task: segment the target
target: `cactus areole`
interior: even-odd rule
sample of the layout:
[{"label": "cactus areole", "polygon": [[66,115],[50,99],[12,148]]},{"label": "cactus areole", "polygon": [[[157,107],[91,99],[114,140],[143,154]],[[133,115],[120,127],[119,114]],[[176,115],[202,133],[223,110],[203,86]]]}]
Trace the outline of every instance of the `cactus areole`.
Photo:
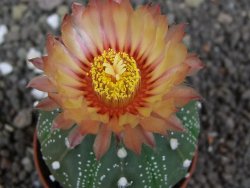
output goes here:
[{"label": "cactus areole", "polygon": [[185,24],[180,24],[169,28],[166,16],[162,15],[159,6],[146,5],[133,9],[129,0],[90,0],[89,4],[85,6],[73,2],[71,14],[64,17],[60,38],[48,34],[47,41],[47,56],[30,60],[36,67],[44,71],[44,75],[37,77],[30,81],[29,86],[48,93],[48,97],[39,102],[37,106],[40,111],[37,134],[41,147],[43,158],[51,173],[50,177],[51,181],[58,181],[62,187],[84,187],[91,188],[98,187],[117,188],[133,187],[137,188],[146,187],[159,188],[172,187],[181,179],[188,175],[187,171],[191,164],[195,151],[200,127],[196,100],[200,98],[199,94],[185,84],[186,78],[195,73],[202,67],[201,61],[193,54],[189,53],[182,41],[184,35]]}]

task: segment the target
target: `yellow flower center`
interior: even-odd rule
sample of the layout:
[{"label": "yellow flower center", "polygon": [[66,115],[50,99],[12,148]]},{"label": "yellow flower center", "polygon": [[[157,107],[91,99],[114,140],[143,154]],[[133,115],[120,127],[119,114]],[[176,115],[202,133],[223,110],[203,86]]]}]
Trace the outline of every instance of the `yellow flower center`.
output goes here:
[{"label": "yellow flower center", "polygon": [[137,90],[138,86],[140,82],[140,73],[135,60],[127,54],[123,52],[116,52],[112,49],[107,50],[109,51],[105,51],[99,56],[94,58],[94,62],[92,63],[90,71],[90,75],[92,79],[93,87],[96,93],[100,96],[103,101],[112,106],[119,106],[123,105],[131,100],[131,99],[135,94]]}]

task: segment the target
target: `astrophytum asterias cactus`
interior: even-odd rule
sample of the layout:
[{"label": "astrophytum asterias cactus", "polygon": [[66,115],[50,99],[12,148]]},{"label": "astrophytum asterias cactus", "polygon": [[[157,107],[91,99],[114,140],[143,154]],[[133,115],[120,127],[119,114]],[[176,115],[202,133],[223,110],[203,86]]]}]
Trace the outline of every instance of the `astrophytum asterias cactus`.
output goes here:
[{"label": "astrophytum asterias cactus", "polygon": [[185,23],[169,28],[166,17],[162,15],[158,6],[142,6],[134,10],[128,0],[91,0],[86,7],[79,4],[74,3],[72,7],[72,14],[65,16],[62,25],[62,37],[47,36],[47,49],[48,55],[31,60],[34,65],[43,70],[45,75],[33,79],[28,86],[41,90],[48,93],[48,97],[40,102],[36,107],[42,110],[53,111],[41,113],[38,129],[38,134],[45,160],[54,176],[58,180],[66,187],[111,187],[115,185],[141,187],[164,187],[172,185],[184,175],[191,162],[196,146],[196,139],[199,131],[198,120],[195,104],[193,100],[200,98],[199,94],[185,83],[186,77],[196,73],[202,66],[201,61],[193,54],[189,53],[182,41],[184,35]]}]

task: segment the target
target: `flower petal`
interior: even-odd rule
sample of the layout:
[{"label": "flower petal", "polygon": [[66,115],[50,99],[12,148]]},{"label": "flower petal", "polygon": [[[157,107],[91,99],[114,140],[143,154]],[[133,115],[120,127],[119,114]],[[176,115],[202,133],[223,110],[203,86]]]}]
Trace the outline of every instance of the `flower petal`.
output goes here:
[{"label": "flower petal", "polygon": [[73,126],[74,122],[73,120],[69,119],[66,118],[64,113],[60,113],[54,120],[52,124],[52,130],[57,129],[61,129],[65,130],[71,128]]},{"label": "flower petal", "polygon": [[165,119],[169,117],[172,113],[176,112],[177,110],[174,103],[174,100],[164,100],[166,101],[162,101],[155,103],[155,105],[153,107],[153,111]]},{"label": "flower petal", "polygon": [[155,81],[154,85],[155,85],[151,92],[150,93],[154,95],[163,93],[167,93],[169,91],[175,86],[183,82],[185,79],[190,69],[190,67],[189,66],[185,64],[181,64],[181,65],[176,66],[168,70],[167,71],[166,73],[157,80]]},{"label": "flower petal", "polygon": [[38,103],[35,107],[40,110],[49,111],[53,110],[59,107],[59,105],[55,102],[49,98],[48,97],[44,99]]},{"label": "flower petal", "polygon": [[191,68],[189,72],[189,76],[190,75],[196,74],[199,70],[203,68],[204,66],[200,59],[194,54],[189,54],[184,63],[188,64]]},{"label": "flower petal", "polygon": [[138,127],[133,128],[129,125],[126,125],[125,127],[124,136],[123,138],[125,146],[133,151],[137,154],[139,155],[141,152],[141,146],[143,142],[142,136],[140,131],[139,131]]},{"label": "flower petal", "polygon": [[44,63],[43,58],[35,58],[27,60],[32,63],[35,67],[41,70],[44,70]]},{"label": "flower petal", "polygon": [[165,131],[167,131],[166,122],[164,120],[154,117],[150,116],[150,117],[142,119],[141,121],[140,119],[140,124],[143,128],[144,129],[147,131],[157,133],[164,135],[168,132]]},{"label": "flower petal", "polygon": [[39,76],[34,78],[28,83],[27,87],[31,87],[41,91],[48,92],[55,92],[57,91],[55,86],[52,83],[47,76]]},{"label": "flower petal", "polygon": [[104,124],[102,125],[101,125],[98,133],[96,137],[94,142],[93,149],[95,153],[97,160],[99,160],[107,151],[110,145],[111,137],[111,131],[108,127],[108,126]]},{"label": "flower petal", "polygon": [[85,9],[85,8],[82,4],[75,2],[73,2],[71,7],[72,11],[72,14],[76,19],[80,19]]},{"label": "flower petal", "polygon": [[178,86],[173,89],[166,95],[164,96],[164,100],[174,99],[176,107],[182,107],[192,100],[201,99],[201,96],[193,89],[189,87],[185,86]]},{"label": "flower petal", "polygon": [[91,120],[83,120],[79,125],[81,133],[82,134],[97,134],[97,133],[99,129],[100,122]]},{"label": "flower petal", "polygon": [[[156,25],[155,21],[153,17],[149,12],[142,8],[141,13],[140,13],[142,17],[140,21],[144,23],[143,27],[140,30],[140,37],[141,39],[139,48],[138,53],[137,59],[142,58],[143,60],[143,57],[141,56],[147,57],[153,46],[152,45],[153,41],[154,42],[156,35]],[[138,10],[140,11],[140,7]],[[143,35],[141,34],[142,32],[143,34]]]},{"label": "flower petal", "polygon": [[114,23],[115,34],[118,45],[118,50],[123,51],[128,48],[129,43],[130,43],[128,35],[129,35],[129,20],[132,13],[132,9],[131,5],[128,0],[123,0],[119,6],[115,4],[112,7],[113,14],[112,15]]},{"label": "flower petal", "polygon": [[170,28],[168,32],[166,37],[166,41],[167,43],[171,41],[172,42],[174,43],[181,42],[185,34],[185,30],[186,24],[178,24],[180,25],[173,26]]},{"label": "flower petal", "polygon": [[123,126],[127,124],[129,124],[133,127],[135,127],[138,123],[139,121],[137,117],[129,113],[125,113],[125,114],[119,116],[118,123],[119,126]]},{"label": "flower petal", "polygon": [[74,29],[71,16],[67,15],[66,17],[65,15],[62,25],[62,39],[64,43],[71,53],[73,54],[80,60],[84,63],[86,64],[90,64],[89,63],[88,57],[90,56],[90,52],[84,45],[86,44],[81,44],[81,40],[78,38],[80,37],[76,30]]},{"label": "flower petal", "polygon": [[118,119],[117,117],[113,117],[109,120],[108,125],[113,132],[117,134],[119,133],[124,129],[123,126],[119,126]]},{"label": "flower petal", "polygon": [[181,43],[170,43],[166,49],[165,55],[161,63],[156,66],[152,73],[152,78],[150,79],[154,80],[162,76],[165,72],[174,67],[179,65],[184,62],[185,59],[187,55],[187,49],[185,45]]},{"label": "flower petal", "polygon": [[85,135],[82,135],[80,132],[79,128],[78,127],[74,127],[76,128],[73,128],[69,134],[69,136],[67,138],[68,143],[66,143],[69,148],[72,149],[74,148],[82,142],[85,137]]},{"label": "flower petal", "polygon": [[178,119],[176,115],[171,115],[166,121],[168,129],[168,130],[173,131],[185,131],[185,129],[182,123],[179,118]]},{"label": "flower petal", "polygon": [[57,69],[59,68],[56,66],[61,65],[66,66],[72,70],[78,72],[82,72],[84,68],[83,66],[84,66],[78,59],[74,58],[74,57],[62,43],[62,42],[57,39],[51,35],[48,35],[47,38],[47,45],[48,57],[45,61],[45,69],[46,74],[49,74],[52,78]]},{"label": "flower petal", "polygon": [[52,100],[57,104],[60,106],[62,106],[62,103],[60,95],[56,93],[48,93],[48,97]]},{"label": "flower petal", "polygon": [[148,132],[144,130],[144,129],[139,126],[137,127],[140,129],[143,139],[143,141],[144,143],[152,148],[153,148],[157,145],[156,144],[153,133],[152,132]]}]

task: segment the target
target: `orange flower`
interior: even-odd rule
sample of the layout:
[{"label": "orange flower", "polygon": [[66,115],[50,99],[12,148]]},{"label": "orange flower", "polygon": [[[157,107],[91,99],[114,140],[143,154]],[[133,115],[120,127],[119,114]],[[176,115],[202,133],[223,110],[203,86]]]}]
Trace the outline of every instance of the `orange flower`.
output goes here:
[{"label": "orange flower", "polygon": [[31,60],[35,66],[43,70],[46,75],[34,79],[27,85],[48,93],[48,97],[40,102],[37,107],[44,110],[51,110],[55,108],[61,108],[61,113],[55,118],[52,128],[68,129],[77,123],[77,127],[69,136],[69,145],[74,146],[83,140],[85,134],[97,134],[94,144],[94,151],[98,160],[109,148],[112,132],[119,137],[126,147],[139,154],[143,143],[154,148],[155,144],[153,133],[166,135],[168,130],[177,131],[183,131],[182,122],[175,115],[177,111],[191,100],[199,98],[198,94],[191,88],[184,85],[185,78],[200,69],[202,65],[199,59],[194,54],[188,54],[186,46],[182,43],[185,25],[182,24],[168,28],[167,18],[162,15],[158,6],[143,6],[134,10],[128,0],[113,1],[109,0],[101,1],[93,0],[85,7],[75,2],[72,6],[72,14],[65,16],[62,25],[62,37],[47,36],[47,46],[48,56]]}]

